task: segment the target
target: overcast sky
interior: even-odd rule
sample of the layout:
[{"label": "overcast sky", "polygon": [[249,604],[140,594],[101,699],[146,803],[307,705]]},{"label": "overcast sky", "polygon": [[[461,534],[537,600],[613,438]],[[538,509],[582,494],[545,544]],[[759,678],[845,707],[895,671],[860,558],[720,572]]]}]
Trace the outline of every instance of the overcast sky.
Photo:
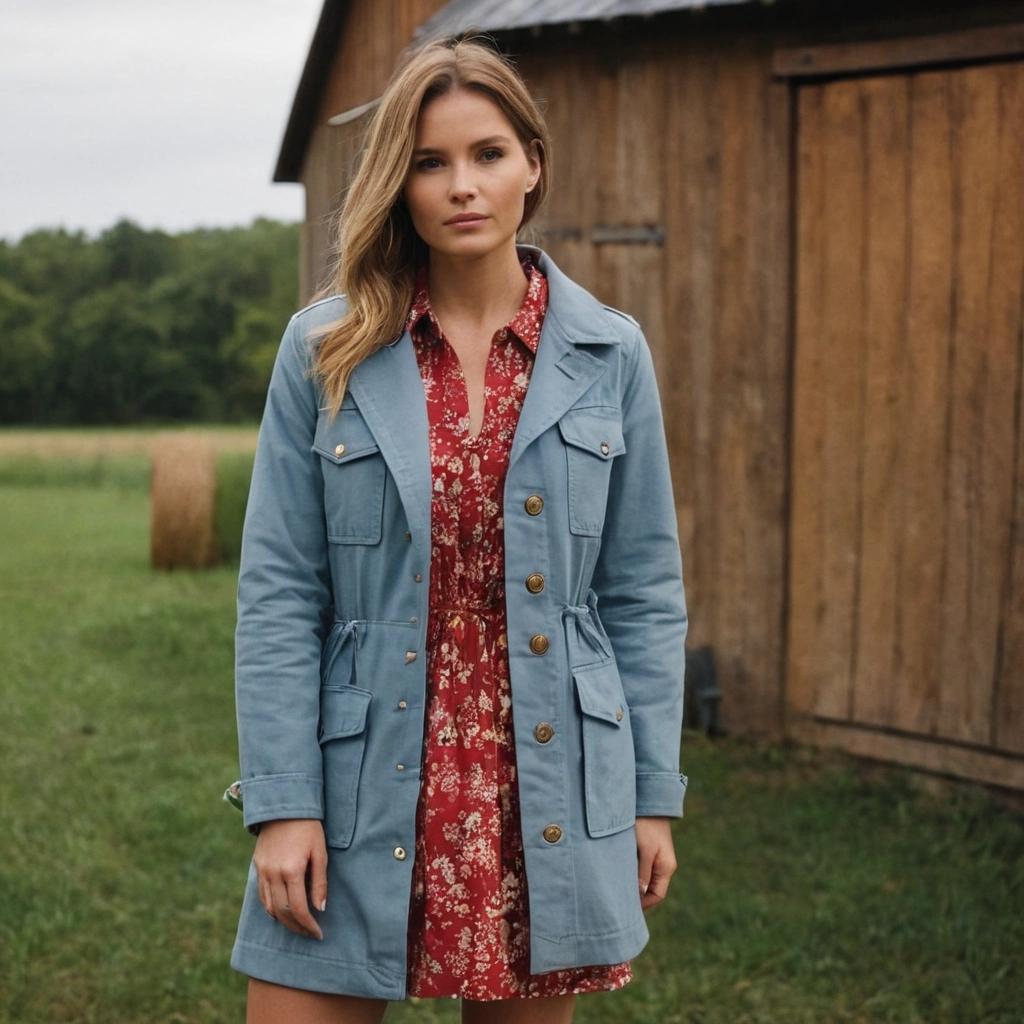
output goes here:
[{"label": "overcast sky", "polygon": [[97,233],[125,216],[143,225],[175,231],[196,226],[246,224],[259,215],[295,221],[303,216],[303,187],[270,183],[278,149],[321,6],[317,0],[0,0],[0,237],[14,240],[33,228],[62,226]]}]

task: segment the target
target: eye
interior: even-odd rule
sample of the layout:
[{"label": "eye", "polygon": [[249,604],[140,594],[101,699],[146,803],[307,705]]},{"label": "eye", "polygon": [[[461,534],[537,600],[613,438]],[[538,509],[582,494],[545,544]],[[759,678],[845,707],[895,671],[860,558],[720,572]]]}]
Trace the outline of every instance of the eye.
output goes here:
[{"label": "eye", "polygon": [[416,162],[415,169],[421,171],[427,171],[436,169],[441,166],[440,158],[432,156],[430,157],[426,157]]},{"label": "eye", "polygon": [[501,148],[490,147],[480,152],[480,159],[486,162],[493,162],[500,159],[504,156],[504,152]]}]

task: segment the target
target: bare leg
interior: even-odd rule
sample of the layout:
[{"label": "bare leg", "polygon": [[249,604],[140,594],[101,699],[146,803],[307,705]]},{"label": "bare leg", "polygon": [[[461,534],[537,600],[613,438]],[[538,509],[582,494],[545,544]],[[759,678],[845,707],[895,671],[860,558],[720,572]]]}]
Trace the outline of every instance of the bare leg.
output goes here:
[{"label": "bare leg", "polygon": [[246,1024],[340,1024],[380,1024],[387,1007],[387,1001],[313,992],[281,986],[249,978]]},{"label": "bare leg", "polygon": [[572,1024],[576,995],[569,995],[540,998],[524,998],[486,1002],[462,1001],[462,1024]]}]

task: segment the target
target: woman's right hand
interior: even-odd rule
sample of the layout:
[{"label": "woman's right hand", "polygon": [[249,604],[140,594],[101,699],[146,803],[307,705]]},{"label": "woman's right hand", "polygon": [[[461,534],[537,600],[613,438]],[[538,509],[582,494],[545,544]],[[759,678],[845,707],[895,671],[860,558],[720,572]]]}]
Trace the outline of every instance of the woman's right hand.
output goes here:
[{"label": "woman's right hand", "polygon": [[[259,898],[268,914],[288,929],[298,934],[322,940],[323,934],[311,911],[310,904],[322,913],[326,909],[327,887],[327,854],[322,822],[314,819],[291,819],[261,823],[252,859],[257,873]],[[307,901],[307,878],[309,897]]]}]

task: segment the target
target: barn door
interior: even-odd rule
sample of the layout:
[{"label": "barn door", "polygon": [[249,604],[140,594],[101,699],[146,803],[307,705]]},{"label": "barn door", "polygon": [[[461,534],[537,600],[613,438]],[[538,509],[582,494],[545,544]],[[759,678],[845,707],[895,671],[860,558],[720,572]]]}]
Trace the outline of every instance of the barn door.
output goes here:
[{"label": "barn door", "polygon": [[1022,293],[1024,289],[1024,62],[850,79],[801,86],[798,92],[797,279],[787,676],[788,724],[793,735],[874,756],[1024,789],[1024,448],[1022,436]]}]

